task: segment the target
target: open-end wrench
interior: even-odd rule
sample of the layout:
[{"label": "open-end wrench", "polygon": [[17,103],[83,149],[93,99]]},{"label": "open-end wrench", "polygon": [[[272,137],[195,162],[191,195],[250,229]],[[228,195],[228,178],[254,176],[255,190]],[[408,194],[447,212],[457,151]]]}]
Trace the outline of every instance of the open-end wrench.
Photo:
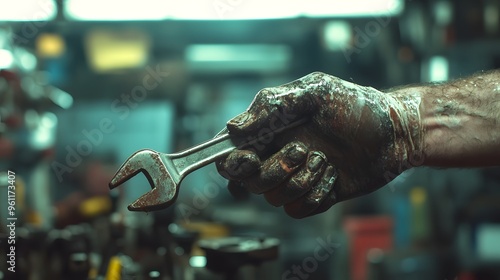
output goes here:
[{"label": "open-end wrench", "polygon": [[305,123],[308,119],[301,119],[289,123],[273,130],[269,129],[262,129],[262,133],[258,133],[258,136],[249,138],[232,135],[225,131],[220,132],[217,137],[198,145],[177,153],[170,154],[166,154],[147,149],[141,150],[136,152],[128,158],[118,170],[109,184],[110,189],[115,188],[141,172],[145,175],[149,182],[152,189],[127,207],[131,211],[151,211],[163,209],[168,207],[174,203],[177,197],[180,184],[184,177],[193,171],[207,165],[228,155],[231,151],[251,146],[258,143],[268,143],[269,139],[273,138],[275,134],[300,125]]}]

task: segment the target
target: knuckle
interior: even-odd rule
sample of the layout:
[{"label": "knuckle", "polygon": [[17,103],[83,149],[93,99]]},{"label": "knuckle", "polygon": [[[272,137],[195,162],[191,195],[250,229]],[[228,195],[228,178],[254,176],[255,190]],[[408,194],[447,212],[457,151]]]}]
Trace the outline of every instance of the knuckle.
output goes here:
[{"label": "knuckle", "polygon": [[336,169],[333,165],[328,164],[324,173],[321,179],[318,181],[317,186],[322,192],[330,192],[333,188],[338,177],[338,173]]},{"label": "knuckle", "polygon": [[322,72],[314,72],[305,77],[308,79],[306,80],[312,84],[318,85],[316,89],[317,90],[322,93],[326,93],[331,90],[334,85],[337,85],[342,84],[343,80],[335,76],[330,75]]},{"label": "knuckle", "polygon": [[288,150],[293,149],[297,150],[304,153],[307,153],[308,149],[306,145],[302,141],[296,140],[294,140],[285,145],[284,149],[288,151]]},{"label": "knuckle", "polygon": [[319,151],[313,151],[309,153],[307,165],[307,170],[311,173],[316,174],[316,177],[320,177],[318,176],[324,171],[327,160],[326,156],[323,152]]},{"label": "knuckle", "polygon": [[267,87],[269,88],[264,88],[259,91],[256,96],[256,101],[259,102],[264,103],[268,103],[272,100],[275,99],[275,95],[273,91],[273,88]]},{"label": "knuckle", "polygon": [[[311,80],[317,83],[315,84],[326,84],[330,83],[336,79],[339,79],[331,75],[323,73],[324,72],[314,72],[307,76],[310,80]],[[318,83],[319,82],[321,83]]]},{"label": "knuckle", "polygon": [[279,161],[282,168],[291,171],[300,165],[304,162],[307,156],[307,147],[301,142],[295,142],[295,141],[286,145],[282,150],[282,157]]},{"label": "knuckle", "polygon": [[231,177],[242,178],[246,177],[256,172],[260,167],[260,160],[256,154],[249,151],[243,150],[241,151],[237,151],[230,154],[226,160],[223,165],[224,169]]},{"label": "knuckle", "polygon": [[306,212],[314,212],[319,210],[322,213],[321,208],[327,207],[324,211],[332,206],[336,201],[336,196],[333,187],[336,180],[335,171],[333,167],[330,164],[325,171],[323,177],[312,186],[311,191],[306,194],[303,199],[303,207],[309,211]]},{"label": "knuckle", "polygon": [[322,78],[328,75],[323,72],[319,71],[315,71],[313,72],[310,74],[308,74],[312,77],[318,78]]},{"label": "knuckle", "polygon": [[313,185],[310,176],[305,175],[299,176],[301,175],[297,176],[294,176],[288,183],[287,187],[287,191],[289,199],[285,202],[290,202],[292,201],[300,198],[310,191]]},{"label": "knuckle", "polygon": [[309,176],[303,172],[299,172],[292,177],[291,177],[289,181],[288,180],[287,188],[288,188],[290,192],[297,192],[303,189],[308,189],[310,184],[309,183]]}]

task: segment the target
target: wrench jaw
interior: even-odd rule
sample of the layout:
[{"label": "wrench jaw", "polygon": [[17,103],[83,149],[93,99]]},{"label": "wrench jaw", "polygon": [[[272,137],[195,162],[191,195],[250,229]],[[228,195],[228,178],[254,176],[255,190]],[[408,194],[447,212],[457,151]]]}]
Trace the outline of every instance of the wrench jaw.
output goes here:
[{"label": "wrench jaw", "polygon": [[178,191],[178,186],[179,182],[176,182],[168,171],[162,158],[158,152],[151,150],[140,150],[129,157],[116,173],[109,184],[109,188],[113,189],[127,181],[139,173],[142,172],[148,180],[152,189],[148,192],[140,197],[134,202],[127,207],[131,211],[151,211],[163,209],[171,205],[177,197]]},{"label": "wrench jaw", "polygon": [[136,175],[140,172],[143,172],[143,168],[140,162],[141,160],[141,154],[145,152],[147,153],[154,151],[142,150],[135,153],[128,158],[122,165],[115,174],[109,184],[109,189],[113,189],[124,183]]},{"label": "wrench jaw", "polygon": [[178,193],[175,188],[171,191],[173,189],[164,188],[160,188],[156,187],[151,190],[140,197],[135,201],[128,206],[128,211],[138,211],[147,212],[159,210],[164,209],[172,205],[175,201],[177,197]]}]

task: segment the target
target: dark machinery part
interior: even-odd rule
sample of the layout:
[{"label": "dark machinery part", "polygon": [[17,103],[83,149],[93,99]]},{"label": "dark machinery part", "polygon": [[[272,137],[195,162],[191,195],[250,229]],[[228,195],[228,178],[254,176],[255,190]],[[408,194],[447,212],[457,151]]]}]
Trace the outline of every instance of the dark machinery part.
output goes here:
[{"label": "dark machinery part", "polygon": [[218,273],[225,274],[226,279],[237,279],[237,273],[239,268],[245,265],[249,265],[258,266],[264,262],[274,260],[278,258],[279,250],[279,240],[275,238],[262,238],[240,237],[226,237],[214,239],[205,239],[198,242],[199,247],[205,251],[207,263],[206,268]]}]

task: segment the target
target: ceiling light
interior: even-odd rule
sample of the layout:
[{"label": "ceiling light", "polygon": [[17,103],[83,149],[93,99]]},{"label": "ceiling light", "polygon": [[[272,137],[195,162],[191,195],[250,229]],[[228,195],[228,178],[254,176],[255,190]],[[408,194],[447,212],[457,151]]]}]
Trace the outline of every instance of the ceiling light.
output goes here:
[{"label": "ceiling light", "polygon": [[[55,18],[57,13],[57,9],[55,4],[53,0],[18,0],[14,1],[0,0],[0,6],[2,7],[0,10],[0,21],[46,21]],[[37,29],[37,26],[33,27]]]},{"label": "ceiling light", "polygon": [[220,45],[191,45],[186,49],[185,56],[189,70],[195,72],[215,73],[226,72],[234,73],[235,72],[278,72],[286,70],[290,63],[291,59],[291,51],[288,46],[282,45],[248,44]]},{"label": "ceiling light", "polygon": [[271,1],[263,0],[190,0],[179,1],[157,0],[125,1],[115,0],[66,0],[65,13],[68,18],[79,20],[110,21],[117,20],[161,20],[168,19],[191,20],[239,20],[272,19],[304,17],[323,17],[327,18],[338,17],[387,16],[397,15],[402,12],[404,5],[403,0],[312,0],[308,1],[290,0],[275,0]]}]

